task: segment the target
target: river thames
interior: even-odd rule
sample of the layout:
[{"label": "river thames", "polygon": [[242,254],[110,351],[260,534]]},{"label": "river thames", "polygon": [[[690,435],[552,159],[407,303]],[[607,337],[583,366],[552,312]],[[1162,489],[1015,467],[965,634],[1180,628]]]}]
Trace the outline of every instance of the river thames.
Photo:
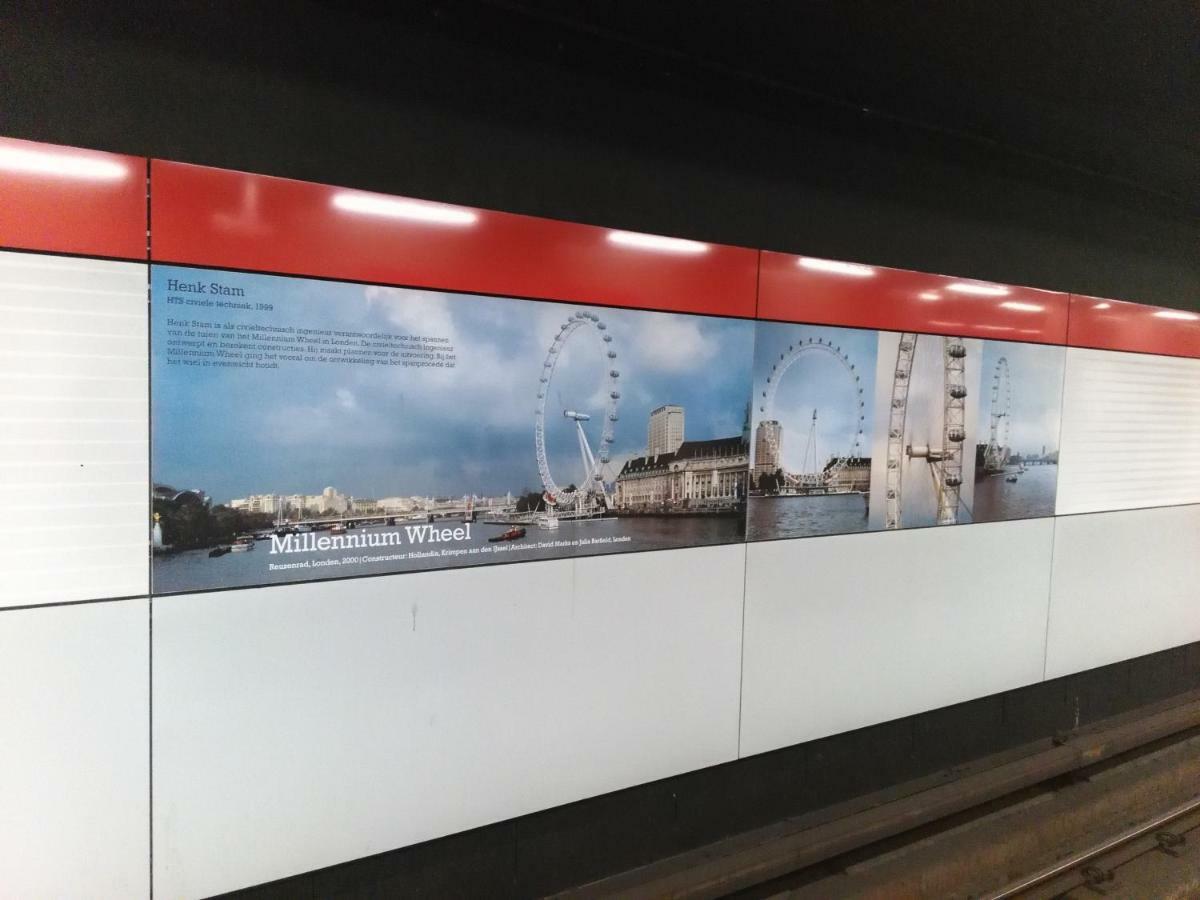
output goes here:
[{"label": "river thames", "polygon": [[[986,522],[1049,516],[1054,515],[1058,466],[1054,465],[1030,466],[1022,472],[1012,469],[1002,475],[988,475],[976,481],[974,496],[974,522]],[[1008,482],[1006,477],[1017,477],[1016,482]]]},{"label": "river thames", "polygon": [[866,494],[842,494],[751,497],[748,504],[748,538],[753,541],[861,532],[868,530],[868,508]]},{"label": "river thames", "polygon": [[[493,543],[488,541],[511,526],[481,522],[472,523],[469,540],[409,543],[405,529],[414,523],[349,530],[348,535],[399,533],[399,542],[394,545],[293,553],[271,553],[271,540],[256,540],[253,550],[210,558],[208,548],[155,556],[153,567],[153,588],[156,593],[175,593],[412,571],[419,571],[625,552],[633,552],[738,542],[744,539],[741,517],[729,516],[707,517],[668,516],[562,521],[557,529],[542,529],[530,524],[524,539]],[[461,522],[446,520],[433,523],[437,529],[462,528]]]}]

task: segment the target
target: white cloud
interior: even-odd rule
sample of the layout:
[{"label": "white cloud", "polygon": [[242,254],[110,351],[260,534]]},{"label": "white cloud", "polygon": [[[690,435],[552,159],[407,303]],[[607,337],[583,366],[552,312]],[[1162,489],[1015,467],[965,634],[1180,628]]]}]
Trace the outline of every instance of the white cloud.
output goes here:
[{"label": "white cloud", "polygon": [[689,370],[712,359],[718,350],[717,342],[704,334],[698,319],[677,315],[660,315],[633,332],[633,349],[645,369],[667,372],[681,372]]}]

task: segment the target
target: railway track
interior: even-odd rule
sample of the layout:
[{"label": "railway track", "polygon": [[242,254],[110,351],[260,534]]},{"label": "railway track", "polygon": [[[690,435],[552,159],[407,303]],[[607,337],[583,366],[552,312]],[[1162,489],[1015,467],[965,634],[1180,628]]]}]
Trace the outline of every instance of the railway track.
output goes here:
[{"label": "railway track", "polygon": [[1200,872],[1200,696],[1199,692],[843,804],[744,834],[559,894],[571,898],[786,898],[797,900],[952,897],[970,898],[1133,897],[1200,896],[1195,880]]},{"label": "railway track", "polygon": [[1190,898],[1200,896],[1200,802],[1198,798],[1150,819],[1102,843],[1079,852],[1040,872],[1035,873],[989,896],[988,900],[1040,900],[1093,898],[1097,895],[1118,897]]}]

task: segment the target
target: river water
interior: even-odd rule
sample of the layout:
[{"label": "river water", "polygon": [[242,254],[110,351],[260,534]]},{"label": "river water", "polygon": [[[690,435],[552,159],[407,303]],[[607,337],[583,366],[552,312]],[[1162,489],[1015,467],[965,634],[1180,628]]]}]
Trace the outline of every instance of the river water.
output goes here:
[{"label": "river water", "polygon": [[[470,539],[410,544],[404,525],[350,530],[348,535],[399,533],[402,541],[396,545],[283,554],[271,554],[271,540],[256,541],[255,550],[210,558],[206,549],[154,557],[152,586],[157,593],[172,593],[397,572],[453,568],[511,562],[730,543],[743,540],[742,523],[738,517],[642,517],[560,522],[560,527],[551,531],[528,525],[526,538],[493,544],[487,540],[511,526],[478,522],[471,524]],[[433,524],[438,530],[464,527],[450,520]],[[271,569],[271,565],[296,567]]]},{"label": "river water", "polygon": [[860,532],[868,530],[868,511],[866,494],[832,494],[828,495],[751,497],[748,504],[748,540],[765,540]]},{"label": "river water", "polygon": [[974,497],[974,522],[984,522],[1048,516],[1054,515],[1058,466],[1052,465],[1030,467],[1018,474],[1016,483],[1006,481],[1006,475],[988,475],[976,482]]}]

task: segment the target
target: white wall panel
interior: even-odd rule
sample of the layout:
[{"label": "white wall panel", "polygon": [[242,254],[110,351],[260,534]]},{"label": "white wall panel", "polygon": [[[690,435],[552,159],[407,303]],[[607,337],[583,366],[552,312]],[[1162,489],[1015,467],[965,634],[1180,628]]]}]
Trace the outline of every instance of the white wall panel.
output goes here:
[{"label": "white wall panel", "polygon": [[0,898],[135,898],[149,895],[149,657],[148,600],[140,599],[0,612],[0,813]]},{"label": "white wall panel", "polygon": [[5,497],[5,519],[0,524],[0,565],[5,575],[0,607],[145,594],[148,590],[148,518],[149,514],[147,320],[146,302],[147,266],[140,264],[0,252],[0,426],[0,493]]},{"label": "white wall panel", "polygon": [[1067,352],[1061,450],[1056,511],[1058,515],[1200,502],[1200,360],[1098,350],[1069,348]]},{"label": "white wall panel", "polygon": [[202,896],[332,864],[733,758],[736,750],[743,545],[523,564],[163,598],[154,600],[155,886],[160,896]]},{"label": "white wall panel", "polygon": [[1053,678],[1200,640],[1200,506],[1194,505],[1063,517],[1056,520],[1052,593],[1048,634],[1047,677]]},{"label": "white wall panel", "polygon": [[748,755],[897,718],[1036,682],[1042,678],[1053,522],[1052,518],[749,544],[748,548],[741,753]]}]

